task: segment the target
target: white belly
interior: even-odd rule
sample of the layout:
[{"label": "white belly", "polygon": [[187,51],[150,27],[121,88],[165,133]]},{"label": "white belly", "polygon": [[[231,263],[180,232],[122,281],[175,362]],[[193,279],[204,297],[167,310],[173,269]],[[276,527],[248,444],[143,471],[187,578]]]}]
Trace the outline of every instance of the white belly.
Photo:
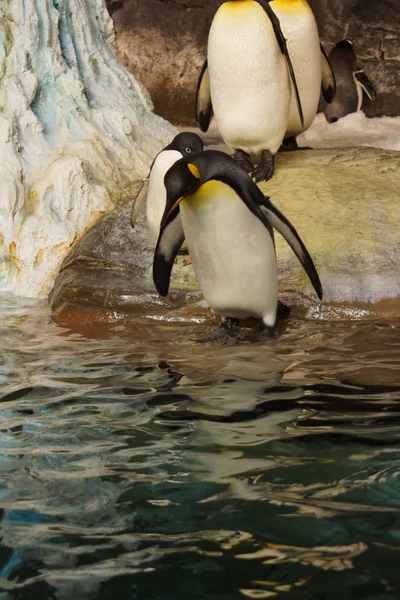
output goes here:
[{"label": "white belly", "polygon": [[194,194],[181,203],[182,222],[193,266],[199,286],[208,304],[215,312],[223,317],[246,318],[251,316],[263,319],[264,323],[271,326],[275,324],[278,295],[278,284],[275,251],[271,236],[259,219],[253,215],[230,187],[220,182],[207,182]]},{"label": "white belly", "polygon": [[295,73],[304,115],[304,127],[301,125],[294,90],[292,89],[289,120],[287,130],[286,137],[297,135],[310,127],[316,115],[321,91],[321,56],[318,31],[315,19],[311,9],[307,4],[299,0],[290,8],[287,3],[274,0],[269,4],[280,20],[281,28],[286,39],[289,54]]},{"label": "white belly", "polygon": [[290,82],[286,64],[275,37],[271,23],[261,6],[255,1],[229,2],[223,4],[216,13],[210,31],[208,43],[208,62],[213,109],[218,126],[224,140],[232,149],[240,149],[256,155],[267,149],[274,153],[278,150],[286,131],[290,105]]},{"label": "white belly", "polygon": [[156,240],[158,239],[160,228],[160,224],[166,205],[166,190],[164,184],[164,177],[169,168],[178,160],[182,158],[182,154],[175,150],[168,150],[160,153],[155,160],[150,175],[146,205],[146,216],[149,229]]}]

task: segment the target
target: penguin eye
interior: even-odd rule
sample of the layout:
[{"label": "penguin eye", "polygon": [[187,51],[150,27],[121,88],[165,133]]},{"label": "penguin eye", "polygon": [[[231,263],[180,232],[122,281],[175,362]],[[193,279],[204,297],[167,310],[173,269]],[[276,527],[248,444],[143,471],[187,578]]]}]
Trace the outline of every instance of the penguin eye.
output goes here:
[{"label": "penguin eye", "polygon": [[192,151],[190,148],[185,148],[186,153],[190,154]]}]

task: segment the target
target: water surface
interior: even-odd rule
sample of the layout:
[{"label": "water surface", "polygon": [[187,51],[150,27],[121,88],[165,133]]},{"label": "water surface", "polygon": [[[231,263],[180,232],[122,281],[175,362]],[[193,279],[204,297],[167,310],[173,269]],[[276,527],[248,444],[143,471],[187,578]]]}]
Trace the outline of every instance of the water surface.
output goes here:
[{"label": "water surface", "polygon": [[53,321],[46,303],[19,301],[3,295],[0,299],[0,487],[0,599],[19,598],[51,599],[230,600],[248,598],[393,600],[400,597],[400,321],[360,321],[334,322],[291,318],[281,325],[277,339],[254,344],[238,343],[233,339],[211,344],[193,341],[214,327],[209,322],[167,322],[139,317],[128,323],[71,327]]}]

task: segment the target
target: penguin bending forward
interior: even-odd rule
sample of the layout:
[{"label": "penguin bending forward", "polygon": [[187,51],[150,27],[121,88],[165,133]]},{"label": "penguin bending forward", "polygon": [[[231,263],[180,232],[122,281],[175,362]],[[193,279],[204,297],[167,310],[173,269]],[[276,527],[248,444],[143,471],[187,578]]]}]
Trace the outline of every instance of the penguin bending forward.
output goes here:
[{"label": "penguin bending forward", "polygon": [[363,70],[360,70],[357,65],[357,57],[353,45],[351,41],[343,40],[336,45],[329,54],[329,58],[332,65],[335,70],[337,81],[337,94],[332,104],[328,104],[323,107],[323,111],[328,122],[333,123],[348,114],[361,110],[363,101],[363,91],[371,101],[376,101],[376,93],[371,83]]},{"label": "penguin bending forward", "polygon": [[304,117],[304,124],[300,121],[294,95],[292,89],[292,95],[289,118],[285,138],[294,138],[310,127],[317,113],[321,90],[326,102],[332,103],[336,92],[335,76],[327,56],[320,42],[316,21],[313,13],[306,0],[274,0],[269,3],[272,9],[279,19],[282,31],[286,39],[288,50],[292,63],[300,96]]},{"label": "penguin bending forward", "polygon": [[166,194],[164,184],[164,177],[169,168],[178,160],[186,156],[193,156],[203,150],[203,143],[200,137],[193,133],[188,132],[184,132],[179,134],[160,152],[156,156],[150,168],[149,175],[144,179],[141,187],[133,203],[131,217],[131,224],[134,228],[141,205],[147,196],[146,213],[148,227],[156,241],[160,231],[160,222],[166,206]]},{"label": "penguin bending forward", "polygon": [[193,157],[180,159],[166,172],[165,181],[167,200],[153,262],[153,278],[155,286],[161,297],[168,294],[172,266],[184,239],[186,240],[199,287],[209,306],[227,322],[248,317],[261,318],[266,328],[274,328],[278,303],[278,283],[273,228],[277,230],[289,244],[304,268],[319,298],[322,299],[322,286],[314,264],[306,248],[293,226],[259,189],[250,177],[230,156],[216,150],[207,150]]},{"label": "penguin bending forward", "polygon": [[[258,181],[267,180],[272,177],[274,170],[274,156],[281,144],[287,128],[291,98],[291,77],[300,120],[303,124],[303,115],[294,72],[279,21],[269,5],[269,0],[232,0],[223,3],[215,15],[209,32],[207,57],[200,74],[196,99],[196,119],[203,132],[208,130],[212,112],[215,116],[220,132],[226,144],[235,150],[235,160]],[[260,156],[260,164],[254,169],[249,154]]]}]

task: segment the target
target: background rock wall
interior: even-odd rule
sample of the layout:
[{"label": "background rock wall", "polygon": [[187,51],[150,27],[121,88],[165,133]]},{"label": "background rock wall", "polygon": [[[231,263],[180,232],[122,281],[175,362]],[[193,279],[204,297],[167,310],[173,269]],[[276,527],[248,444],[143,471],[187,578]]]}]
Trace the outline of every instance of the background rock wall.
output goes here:
[{"label": "background rock wall", "polygon": [[[193,125],[193,106],[198,74],[205,56],[208,30],[214,14],[222,0],[107,0],[109,9],[115,24],[117,54],[122,63],[138,77],[150,92],[157,113],[178,124]],[[400,0],[308,0],[317,19],[321,37],[328,51],[341,39],[353,39],[360,66],[365,69],[378,94],[377,102],[373,103],[367,100],[363,108],[368,116],[400,115]]]},{"label": "background rock wall", "polygon": [[164,0],[108,0],[108,6],[115,25],[115,39],[117,54],[121,62],[138,77],[150,92],[156,113],[175,123],[186,124],[194,124],[194,97],[199,72],[204,61],[208,31],[216,8],[221,3],[214,0],[175,0],[171,2]]}]

